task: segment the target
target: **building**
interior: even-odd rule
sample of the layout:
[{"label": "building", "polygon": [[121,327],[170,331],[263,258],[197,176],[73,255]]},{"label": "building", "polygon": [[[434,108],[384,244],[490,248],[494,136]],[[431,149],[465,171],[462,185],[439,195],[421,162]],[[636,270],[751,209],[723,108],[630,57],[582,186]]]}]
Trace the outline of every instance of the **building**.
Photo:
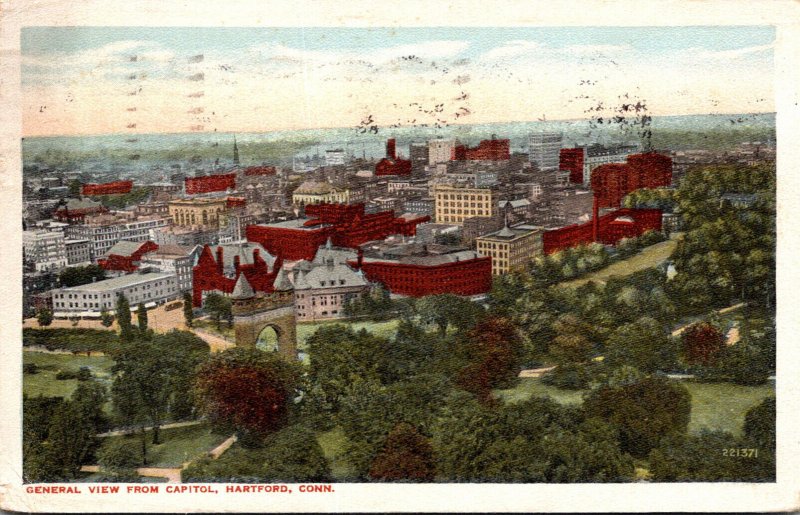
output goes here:
[{"label": "building", "polygon": [[138,216],[158,215],[159,216],[169,216],[169,207],[167,201],[152,201],[139,204],[136,205],[133,212]]},{"label": "building", "polygon": [[543,251],[542,235],[544,231],[542,228],[529,225],[520,225],[512,227],[504,226],[501,230],[476,238],[476,248],[478,253],[491,257],[492,269],[492,274],[499,275],[507,273],[513,269],[519,269]]},{"label": "building", "polygon": [[123,240],[118,242],[101,258],[97,260],[99,265],[106,271],[114,272],[131,273],[137,270],[141,259],[144,254],[158,249],[158,245],[151,241],[139,242],[127,241]]},{"label": "building", "polygon": [[257,176],[272,176],[276,175],[276,168],[273,166],[269,166],[264,165],[260,166],[254,166],[248,167],[244,169],[244,174],[246,177]]},{"label": "building", "polygon": [[399,158],[383,158],[376,164],[374,176],[409,176],[412,172],[412,161]]},{"label": "building", "polygon": [[68,263],[65,242],[65,237],[63,233],[40,230],[36,231],[23,231],[23,261],[32,265],[37,272],[50,271],[58,271],[66,267]]},{"label": "building", "polygon": [[125,194],[130,192],[133,186],[133,182],[129,180],[123,180],[100,184],[84,184],[81,188],[81,194],[86,196],[91,195]]},{"label": "building", "polygon": [[525,221],[530,217],[531,211],[531,201],[525,198],[524,199],[506,200],[502,200],[498,202],[498,211],[504,221],[505,220],[509,223],[520,221]]},{"label": "building", "polygon": [[193,247],[197,245],[215,245],[219,243],[220,235],[220,231],[216,229],[212,228],[178,227],[167,226],[154,229],[151,233],[153,241],[160,246],[165,245],[177,245],[185,247]]},{"label": "building", "polygon": [[638,237],[648,231],[660,231],[662,227],[662,215],[660,210],[654,209],[619,209],[595,218],[590,222],[545,231],[542,236],[544,253],[549,254],[567,248],[596,242],[614,246],[620,239]]},{"label": "building", "polygon": [[329,182],[311,181],[305,181],[292,193],[292,201],[295,205],[304,204],[302,205],[324,203],[347,203],[350,201],[349,188],[338,188]]},{"label": "building", "polygon": [[219,226],[219,243],[231,243],[243,241],[246,237],[245,230],[246,226],[256,223],[257,219],[256,215],[244,213],[229,212],[224,214],[220,217]]},{"label": "building", "polygon": [[540,171],[555,171],[559,169],[559,159],[562,142],[563,137],[561,133],[551,132],[543,132],[539,133],[534,133],[529,135],[529,159],[531,163],[535,163]]},{"label": "building", "polygon": [[201,246],[189,247],[184,247],[176,245],[162,245],[155,250],[144,254],[141,258],[140,263],[140,269],[147,269],[167,273],[175,274],[179,292],[183,293],[192,291],[193,281],[193,268],[198,261],[201,250]]},{"label": "building", "polygon": [[508,139],[492,139],[488,140],[482,140],[477,147],[471,148],[465,145],[459,145],[454,148],[454,160],[462,161],[467,160],[484,160],[497,161],[510,159],[510,143]]},{"label": "building", "polygon": [[569,172],[569,182],[575,184],[583,184],[584,172],[584,162],[586,149],[582,148],[561,148],[559,156],[559,168],[560,170]]},{"label": "building", "polygon": [[67,239],[81,239],[90,241],[92,260],[97,259],[103,256],[118,242],[122,240],[141,242],[151,239],[151,232],[168,226],[168,218],[156,216],[137,216],[131,212],[115,212],[99,215],[87,216],[82,224],[71,225],[66,230]]},{"label": "building", "polygon": [[357,254],[352,250],[333,247],[329,239],[325,246],[319,249],[313,261],[300,261],[292,268],[292,280],[295,292],[295,308],[298,321],[308,321],[339,318],[343,317],[343,309],[346,303],[365,294],[369,289],[369,284],[362,273],[356,271],[346,264],[348,260],[357,260]]},{"label": "building", "polygon": [[467,296],[483,294],[490,290],[492,281],[491,268],[491,258],[463,248],[431,244],[410,243],[395,245],[379,242],[372,242],[361,247],[359,257],[348,263],[362,272],[370,282],[382,283],[391,293],[416,297],[448,293]]},{"label": "building", "polygon": [[185,193],[189,195],[215,192],[219,192],[236,189],[236,173],[226,174],[213,175],[194,177],[188,177],[184,179],[185,187]]},{"label": "building", "polygon": [[67,266],[83,266],[91,264],[92,258],[91,249],[91,245],[89,241],[84,239],[80,240],[76,239],[65,239],[65,245],[67,260]]},{"label": "building", "polygon": [[455,140],[448,140],[436,139],[428,142],[428,164],[432,166],[441,163],[445,163],[452,160],[454,156],[455,144]]},{"label": "building", "polygon": [[102,311],[115,312],[118,295],[124,295],[133,309],[140,303],[144,303],[146,307],[153,307],[158,304],[177,298],[179,293],[175,274],[155,272],[129,274],[84,285],[53,290],[53,303],[54,317],[64,317],[73,315],[84,316],[98,316]]},{"label": "building", "polygon": [[417,225],[429,221],[428,217],[409,214],[397,217],[392,210],[366,214],[364,204],[333,204],[325,203],[305,206],[305,213],[308,218],[303,218],[268,224],[259,224],[249,225],[246,229],[247,240],[262,244],[268,251],[287,260],[312,259],[318,249],[330,237],[334,244],[341,247],[356,248],[367,241],[380,240],[394,234],[413,236],[416,232]]},{"label": "building", "polygon": [[498,230],[504,226],[504,217],[499,213],[492,217],[472,217],[465,219],[461,227],[461,244],[472,248],[476,239],[480,236]]},{"label": "building", "polygon": [[423,216],[427,216],[432,218],[435,214],[435,199],[432,197],[424,197],[420,198],[408,198],[403,205],[403,212]]},{"label": "building", "polygon": [[636,152],[637,146],[625,145],[605,146],[598,144],[588,146],[584,150],[584,161],[582,179],[582,183],[587,187],[590,183],[592,172],[598,167],[604,164],[613,163],[622,163],[626,162],[628,156]]},{"label": "building", "polygon": [[240,275],[244,274],[254,290],[271,294],[273,284],[281,267],[282,260],[269,253],[264,247],[257,243],[248,242],[215,246],[214,250],[208,245],[204,246],[193,269],[193,304],[198,307],[202,305],[203,300],[208,293],[213,292],[230,295]]},{"label": "building", "polygon": [[172,219],[175,226],[184,227],[192,227],[204,229],[218,229],[220,218],[227,209],[227,198],[187,198],[171,200],[168,204],[169,214]]},{"label": "building", "polygon": [[435,222],[440,223],[449,223],[461,225],[466,218],[473,217],[490,217],[494,216],[496,209],[493,190],[486,188],[472,188],[444,185],[438,185],[434,188],[435,210]]},{"label": "building", "polygon": [[345,149],[338,149],[326,150],[325,155],[325,166],[331,166],[344,165],[346,161],[346,154]]},{"label": "building", "polygon": [[53,216],[58,221],[70,223],[80,223],[84,221],[87,216],[98,214],[107,213],[108,209],[103,206],[102,203],[86,198],[78,199],[72,198],[67,200],[65,204],[57,208]]},{"label": "building", "polygon": [[412,164],[412,171],[415,175],[424,172],[425,168],[429,163],[429,148],[427,143],[412,142],[409,146],[409,158]]}]

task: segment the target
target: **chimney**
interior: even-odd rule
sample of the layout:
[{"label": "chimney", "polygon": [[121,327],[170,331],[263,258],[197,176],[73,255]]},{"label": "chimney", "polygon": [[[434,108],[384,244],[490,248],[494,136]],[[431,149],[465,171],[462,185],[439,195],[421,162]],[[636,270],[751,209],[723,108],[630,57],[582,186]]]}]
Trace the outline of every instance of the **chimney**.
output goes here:
[{"label": "chimney", "polygon": [[233,260],[234,262],[234,267],[237,272],[238,272],[240,265],[240,257],[237,255],[235,255]]},{"label": "chimney", "polygon": [[258,262],[260,259],[260,249],[256,248],[253,251],[253,258],[254,264]]},{"label": "chimney", "polygon": [[396,158],[396,142],[395,138],[391,138],[387,140],[386,147],[386,156],[388,159],[395,160]]},{"label": "chimney", "polygon": [[223,274],[223,248],[219,245],[216,250],[216,254],[217,268],[219,274]]}]

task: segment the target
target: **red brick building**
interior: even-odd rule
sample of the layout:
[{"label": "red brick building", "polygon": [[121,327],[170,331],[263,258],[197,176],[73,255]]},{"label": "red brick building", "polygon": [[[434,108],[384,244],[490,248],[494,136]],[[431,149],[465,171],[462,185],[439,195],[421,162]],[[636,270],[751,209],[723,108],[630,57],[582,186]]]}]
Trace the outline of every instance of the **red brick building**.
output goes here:
[{"label": "red brick building", "polygon": [[240,274],[244,274],[253,289],[260,292],[271,293],[273,289],[273,284],[282,265],[282,258],[272,256],[261,245],[254,243],[218,245],[214,249],[206,244],[198,259],[198,263],[193,269],[193,305],[197,307],[201,306],[205,292],[215,291],[230,295]]},{"label": "red brick building", "polygon": [[410,160],[401,159],[383,158],[376,164],[375,171],[375,176],[407,176],[412,174],[412,165]]},{"label": "red brick building", "polygon": [[98,263],[104,270],[129,273],[135,272],[138,268],[143,255],[158,249],[158,245],[151,241],[140,242],[126,241],[123,240],[116,243],[106,254],[103,258],[97,259]]},{"label": "red brick building", "polygon": [[407,244],[374,251],[360,249],[358,260],[347,261],[349,265],[361,270],[370,281],[382,283],[391,293],[416,297],[448,293],[468,296],[482,294],[490,291],[492,282],[491,258],[479,254],[474,251],[436,245]]},{"label": "red brick building", "polygon": [[67,222],[73,224],[78,223],[82,223],[87,215],[92,215],[96,214],[107,213],[109,210],[100,203],[89,199],[69,199],[66,204],[61,206],[53,213],[53,217],[60,222]]},{"label": "red brick building", "polygon": [[477,147],[471,148],[465,145],[459,145],[454,148],[454,160],[506,160],[510,159],[510,144],[509,139],[492,139],[490,140],[482,140]]},{"label": "red brick building", "polygon": [[250,241],[259,243],[272,254],[278,255],[286,260],[313,259],[316,250],[330,238],[335,246],[355,248],[368,241],[381,240],[392,234],[415,235],[417,225],[430,220],[429,216],[395,217],[394,211],[383,211],[365,215],[364,204],[325,204],[307,205],[305,209],[306,218],[264,225],[251,225],[246,228],[246,238]]},{"label": "red brick building", "polygon": [[561,148],[559,156],[559,169],[563,171],[570,171],[569,182],[575,184],[583,184],[583,174],[585,153],[585,149],[581,148]]},{"label": "red brick building", "polygon": [[189,177],[185,178],[185,190],[186,194],[199,194],[212,192],[223,191],[236,188],[236,173],[214,175],[195,177]]},{"label": "red brick building", "polygon": [[599,166],[591,174],[591,186],[599,208],[612,207],[619,207],[623,198],[629,193],[641,188],[653,188],[671,185],[672,179],[672,158],[653,152],[641,154],[628,155],[626,163],[610,163]]},{"label": "red brick building", "polygon": [[246,207],[246,197],[239,197],[229,196],[226,200],[226,209],[237,208],[242,208]]},{"label": "red brick building", "polygon": [[545,231],[542,236],[544,253],[548,254],[571,247],[583,244],[588,244],[596,241],[604,244],[613,245],[625,238],[637,237],[650,230],[660,231],[662,227],[662,214],[660,210],[654,209],[619,209],[597,218],[597,237],[594,236],[595,227],[594,221],[565,227],[553,230]]},{"label": "red brick building", "polygon": [[128,179],[123,181],[117,181],[99,184],[86,184],[82,185],[81,190],[82,195],[98,195],[121,194],[129,193],[132,189],[134,183]]}]

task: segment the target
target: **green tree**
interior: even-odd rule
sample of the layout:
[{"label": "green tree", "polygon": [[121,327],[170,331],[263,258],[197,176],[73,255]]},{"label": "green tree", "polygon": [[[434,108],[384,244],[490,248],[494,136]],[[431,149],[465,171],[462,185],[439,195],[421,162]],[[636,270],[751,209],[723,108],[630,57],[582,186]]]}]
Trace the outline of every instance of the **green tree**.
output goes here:
[{"label": "green tree", "polygon": [[394,427],[387,437],[384,445],[372,462],[369,473],[370,478],[387,481],[408,481],[417,482],[432,481],[435,476],[435,465],[432,446],[429,439],[420,434],[414,426],[406,423],[400,423]]},{"label": "green tree", "polygon": [[224,320],[232,321],[231,300],[217,293],[212,293],[205,297],[204,308],[214,322],[218,330],[221,329],[221,321]]},{"label": "green tree", "polygon": [[465,330],[473,326],[484,314],[484,310],[477,304],[460,296],[452,294],[440,294],[424,297],[417,302],[416,309],[421,321],[425,323],[432,323],[437,326],[441,337],[446,336],[448,328],[452,326],[460,330]]},{"label": "green tree", "polygon": [[77,179],[74,179],[69,182],[68,188],[69,190],[69,195],[72,197],[79,197],[81,194],[82,185],[81,181]]},{"label": "green tree", "polygon": [[121,439],[112,439],[99,449],[98,454],[98,462],[103,482],[136,482],[138,478],[136,470],[138,466],[142,463],[142,455],[137,445],[127,438]]},{"label": "green tree", "polygon": [[762,449],[774,453],[776,446],[776,398],[774,396],[766,398],[759,404],[749,410],[746,414],[743,429],[745,437]]},{"label": "green tree", "polygon": [[98,265],[85,265],[87,266],[72,267],[66,268],[59,273],[59,281],[62,286],[67,287],[79,286],[102,280],[106,278],[105,270]]},{"label": "green tree", "polygon": [[91,426],[84,421],[80,407],[74,402],[64,403],[60,409],[56,410],[50,423],[47,442],[51,450],[51,456],[58,469],[61,471],[62,477],[71,478],[76,478],[85,459],[89,456],[94,444],[94,434]]},{"label": "green tree", "polygon": [[131,316],[130,305],[127,298],[121,293],[117,295],[116,308],[116,315],[119,327],[120,327],[120,339],[124,342],[130,342],[134,337],[134,333],[131,321]]},{"label": "green tree", "polygon": [[137,307],[137,313],[138,329],[141,336],[147,336],[148,332],[148,315],[147,310],[143,302],[140,302]]},{"label": "green tree", "polygon": [[608,422],[619,431],[621,449],[637,457],[644,457],[657,446],[661,438],[673,434],[685,434],[688,426],[691,407],[691,397],[685,386],[659,377],[648,377],[633,383],[601,386],[591,392],[584,401],[584,408],[589,417],[598,417]]},{"label": "green tree", "polygon": [[53,318],[53,312],[46,308],[40,308],[37,312],[36,316],[38,325],[42,327],[46,327],[52,324]]},{"label": "green tree", "polygon": [[109,313],[108,311],[104,310],[102,310],[100,315],[101,317],[101,324],[105,327],[109,327],[113,324],[114,320],[114,316]]},{"label": "green tree", "polygon": [[193,325],[194,315],[192,294],[189,292],[185,292],[183,296],[183,313],[185,322],[187,327],[191,328]]},{"label": "green tree", "polygon": [[516,378],[521,367],[522,345],[517,329],[509,319],[495,317],[486,317],[465,334],[464,350],[469,364],[459,374],[458,383],[465,389],[487,400],[491,394],[491,389],[510,385]]},{"label": "green tree", "polygon": [[632,366],[646,373],[651,373],[661,370],[667,370],[675,364],[676,360],[675,345],[661,324],[649,317],[642,317],[634,322],[623,325],[611,334],[607,343],[605,361],[611,368],[626,365]]}]

